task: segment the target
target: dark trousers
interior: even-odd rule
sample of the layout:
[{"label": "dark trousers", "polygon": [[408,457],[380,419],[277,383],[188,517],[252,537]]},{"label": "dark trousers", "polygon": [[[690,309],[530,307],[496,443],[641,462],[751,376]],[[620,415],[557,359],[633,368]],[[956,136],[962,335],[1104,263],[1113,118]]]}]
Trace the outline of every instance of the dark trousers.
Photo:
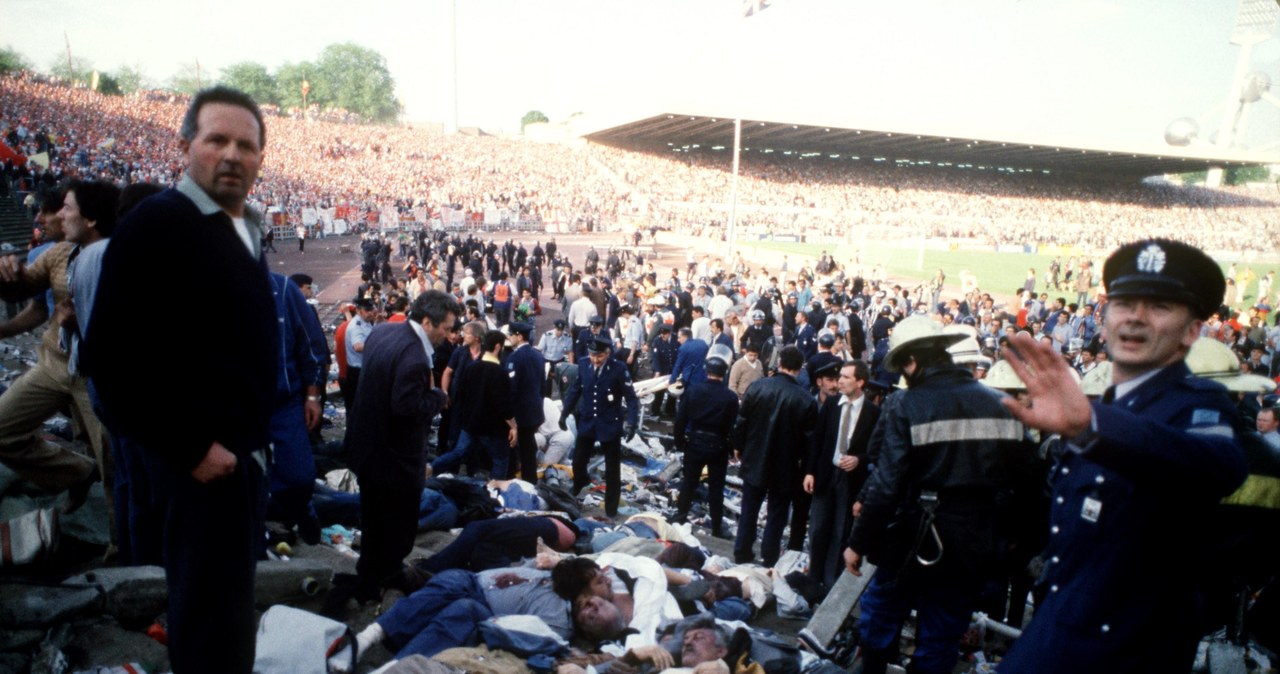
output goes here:
[{"label": "dark trousers", "polygon": [[780,553],[782,533],[787,524],[792,495],[791,485],[775,485],[757,486],[743,483],[742,512],[734,545],[735,563],[745,563],[754,559],[753,548],[756,540],[758,515],[767,497],[768,505],[766,524],[761,541],[761,556],[763,564],[770,567],[778,560]]},{"label": "dark trousers", "polygon": [[314,490],[316,471],[308,430],[305,425],[302,399],[296,398],[278,407],[272,414],[270,429],[272,441],[272,461],[269,467],[269,493],[268,518],[291,526],[308,520],[314,516],[311,504],[311,497]]},{"label": "dark trousers", "polygon": [[343,399],[347,417],[349,418],[354,408],[356,394],[361,368],[357,367],[348,367],[345,382],[340,382],[340,387]]},{"label": "dark trousers", "polygon": [[806,534],[808,530],[810,511],[813,497],[797,485],[793,492],[793,496],[790,523],[790,532],[788,546],[788,550],[803,551]]},{"label": "dark trousers", "polygon": [[537,485],[537,470],[538,466],[537,455],[537,446],[535,436],[537,427],[517,427],[517,445],[514,450],[520,469],[520,479],[533,484]]},{"label": "dark trousers", "polygon": [[[972,583],[968,586],[928,579],[907,583],[882,582],[881,573],[872,578],[861,600],[861,615],[860,628],[863,648],[876,656],[874,660],[887,662],[905,620],[913,608],[917,611],[916,645],[910,671],[925,674],[939,674],[952,672],[958,659],[958,642],[968,628],[972,612],[977,604],[979,585]],[[865,674],[887,671],[878,661],[876,667],[864,667]]]},{"label": "dark trousers", "polygon": [[844,569],[843,554],[844,545],[852,525],[850,488],[848,480],[842,475],[835,475],[825,493],[816,493],[811,497],[812,501],[810,512],[810,577],[831,587]]},{"label": "dark trousers", "polygon": [[[620,446],[621,442],[620,438],[612,440],[600,442],[601,450],[605,458],[605,471],[606,485],[605,508],[606,514],[612,517],[617,515],[619,506],[621,485],[620,467],[621,455]],[[573,460],[573,491],[576,496],[590,481],[588,473],[588,464],[594,450],[595,439],[594,435],[579,433],[576,439]]]},{"label": "dark trousers", "polygon": [[411,551],[415,542],[421,490],[408,481],[403,484],[386,484],[375,475],[357,474],[361,488],[360,497],[362,532],[362,548],[357,568],[360,590],[365,593],[376,592],[394,575],[402,569],[404,559]]},{"label": "dark trousers", "polygon": [[[255,458],[241,454],[233,474],[204,484],[185,473],[170,472],[171,488],[167,492],[163,547],[168,595],[168,647],[173,671],[179,674],[251,672],[254,663],[257,620],[254,609],[254,586],[256,562],[262,539],[263,473]],[[156,456],[147,456],[146,461],[161,461]]]},{"label": "dark trousers", "polygon": [[689,451],[685,451],[683,459],[683,480],[677,506],[677,516],[683,518],[688,516],[704,467],[707,471],[708,505],[713,531],[721,531],[723,519],[724,489],[728,460],[728,453],[718,456]]},{"label": "dark trousers", "polygon": [[533,558],[536,554],[537,541],[540,537],[549,545],[555,547],[559,537],[559,530],[548,517],[510,517],[501,519],[481,520],[468,523],[454,541],[431,557],[417,563],[417,567],[436,573],[449,569],[462,569],[475,572],[509,566],[525,558]]}]

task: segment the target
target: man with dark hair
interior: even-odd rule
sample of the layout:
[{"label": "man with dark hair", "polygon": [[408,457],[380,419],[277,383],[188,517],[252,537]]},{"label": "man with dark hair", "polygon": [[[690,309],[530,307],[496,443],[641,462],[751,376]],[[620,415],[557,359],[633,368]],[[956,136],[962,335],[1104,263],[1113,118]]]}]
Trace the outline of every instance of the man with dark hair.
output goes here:
[{"label": "man with dark hair", "polygon": [[863,390],[870,377],[870,368],[862,361],[847,361],[840,367],[837,388],[840,395],[830,397],[820,407],[816,426],[810,439],[803,488],[806,493],[813,495],[810,513],[810,577],[828,587],[832,586],[843,569],[840,542],[846,538],[852,525],[851,507],[868,475],[868,449],[872,431],[879,417],[879,407],[867,400]]},{"label": "man with dark hair", "polygon": [[680,399],[673,429],[674,445],[683,455],[683,477],[674,522],[686,522],[704,467],[707,471],[708,502],[712,534],[717,537],[726,538],[723,526],[724,487],[730,450],[729,437],[736,420],[739,404],[736,394],[729,390],[724,381],[729,369],[725,358],[713,357],[707,361],[705,366],[707,378],[704,382],[690,386]]},{"label": "man with dark hair", "polygon": [[1204,580],[1186,571],[1207,566],[1209,545],[1182,545],[1174,556],[1169,551],[1188,531],[1209,532],[1217,504],[1245,480],[1248,465],[1233,426],[1238,413],[1221,384],[1192,376],[1185,359],[1206,318],[1218,309],[1227,285],[1217,262],[1189,244],[1154,238],[1123,245],[1106,260],[1101,273],[1107,299],[1102,328],[1112,368],[1111,385],[1099,401],[1090,402],[1076,385],[1066,362],[1048,346],[1037,344],[1028,336],[1015,336],[1007,359],[1027,386],[1028,405],[1005,405],[1029,426],[1070,439],[1052,471],[1053,507],[1036,615],[1001,665],[1000,672],[1188,671],[1201,636]]},{"label": "man with dark hair", "polygon": [[[199,92],[191,101],[178,143],[188,165],[178,186],[144,200],[122,220],[103,259],[102,274],[92,313],[92,330],[84,345],[83,364],[93,380],[112,428],[138,443],[140,484],[149,484],[153,492],[146,495],[165,512],[162,548],[168,584],[170,659],[175,672],[250,672],[255,655],[254,571],[262,537],[261,503],[269,430],[279,364],[279,332],[266,265],[260,250],[264,219],[245,203],[262,165],[265,131],[257,105],[242,92],[220,87]],[[120,317],[134,315],[140,296],[159,306],[186,306],[194,296],[213,307],[235,309],[237,320],[229,323],[217,312],[191,314],[180,339],[139,340],[136,326]],[[182,380],[199,386],[197,398],[175,392],[175,363],[182,363]],[[155,278],[184,278],[183,284],[156,284]]]},{"label": "man with dark hair", "polygon": [[814,398],[795,380],[804,364],[803,356],[794,345],[780,349],[778,371],[774,376],[758,380],[748,388],[741,404],[732,437],[732,445],[742,466],[743,491],[742,512],[734,545],[734,556],[737,564],[753,561],[758,516],[766,496],[769,504],[766,524],[761,543],[761,555],[764,566],[772,566],[779,558],[783,530],[786,525],[793,495],[801,486],[801,470],[804,457],[802,440],[816,422],[817,408]]},{"label": "man with dark hair", "polygon": [[878,453],[876,464],[859,497],[863,507],[848,536],[844,557],[847,570],[859,576],[863,557],[869,557],[879,567],[862,598],[862,658],[865,673],[883,673],[896,656],[894,649],[904,621],[913,607],[918,610],[917,647],[912,658],[913,672],[951,672],[959,654],[956,644],[967,628],[985,584],[993,577],[1000,554],[997,505],[1009,490],[1028,477],[1035,447],[1026,441],[1025,429],[1002,406],[1001,395],[975,381],[968,369],[953,363],[947,347],[964,339],[963,333],[947,332],[929,316],[917,314],[904,319],[893,331],[884,364],[890,372],[901,372],[910,387],[887,400],[876,428]]},{"label": "man with dark hair", "polygon": [[417,531],[418,508],[427,470],[423,448],[433,418],[442,410],[447,396],[436,385],[432,372],[434,347],[446,338],[460,311],[455,299],[444,293],[433,290],[423,292],[411,306],[407,322],[381,324],[370,334],[365,351],[365,370],[358,388],[355,409],[348,420],[345,442],[351,457],[350,464],[361,484],[361,517],[363,532],[363,552],[357,564],[358,583],[355,596],[362,600],[376,599],[381,588],[396,583],[404,558],[412,549]]},{"label": "man with dark hair", "polygon": [[532,324],[523,322],[509,323],[513,348],[507,359],[506,368],[512,392],[517,428],[516,456],[519,466],[521,479],[532,484],[537,484],[537,448],[535,433],[545,420],[543,389],[543,383],[545,379],[546,361],[541,353],[532,347],[529,342],[533,329]]},{"label": "man with dark hair", "polygon": [[464,369],[459,379],[457,399],[451,403],[458,408],[458,419],[461,425],[456,451],[465,455],[473,444],[478,445],[492,463],[490,479],[509,480],[508,468],[512,450],[516,445],[517,433],[513,395],[509,378],[501,362],[500,355],[507,337],[499,330],[488,330],[481,339],[481,358]]},{"label": "man with dark hair", "polygon": [[[63,335],[58,327],[65,323],[74,329],[74,312],[70,296],[69,266],[82,249],[109,236],[116,222],[116,202],[120,192],[110,183],[73,181],[65,194],[58,217],[67,240],[54,246],[26,266],[18,256],[0,256],[0,295],[11,300],[24,299],[53,289],[55,307],[40,347],[37,364],[0,396],[0,461],[45,490],[55,493],[69,489],[66,511],[74,510],[83,503],[90,485],[100,476],[105,480],[109,519],[115,520],[111,492],[111,465],[105,430],[92,409],[86,382],[71,361],[70,335]],[[36,433],[44,421],[68,406],[75,409],[84,429],[96,463],[72,451],[41,439]]]}]

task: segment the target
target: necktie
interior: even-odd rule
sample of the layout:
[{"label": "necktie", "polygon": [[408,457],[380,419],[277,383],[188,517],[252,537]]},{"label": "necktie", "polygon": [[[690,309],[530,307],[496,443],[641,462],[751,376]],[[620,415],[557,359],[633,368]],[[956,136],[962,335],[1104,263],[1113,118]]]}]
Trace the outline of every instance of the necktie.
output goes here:
[{"label": "necktie", "polygon": [[852,416],[851,412],[853,407],[852,403],[846,402],[841,408],[841,415],[835,451],[832,461],[834,465],[838,465],[841,458],[846,454],[849,445],[850,425]]}]

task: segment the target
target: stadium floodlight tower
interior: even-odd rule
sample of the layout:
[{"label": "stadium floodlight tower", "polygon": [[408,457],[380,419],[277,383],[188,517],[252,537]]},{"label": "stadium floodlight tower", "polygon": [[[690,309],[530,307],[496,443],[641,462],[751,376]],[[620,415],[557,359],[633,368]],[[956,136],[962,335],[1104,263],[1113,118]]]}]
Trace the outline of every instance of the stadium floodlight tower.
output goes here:
[{"label": "stadium floodlight tower", "polygon": [[[1226,99],[1202,116],[1202,120],[1221,110],[1223,116],[1216,135],[1215,147],[1225,150],[1230,149],[1245,135],[1251,105],[1263,100],[1280,109],[1280,99],[1270,93],[1272,81],[1267,73],[1250,70],[1253,48],[1257,45],[1273,39],[1277,22],[1280,17],[1280,0],[1241,0],[1235,24],[1229,42],[1240,47],[1236,65]],[[1171,122],[1165,130],[1165,140],[1170,145],[1184,147],[1195,143],[1200,137],[1200,120],[1184,116]],[[1211,186],[1220,186],[1223,174],[1221,167],[1209,170],[1206,183]]]}]

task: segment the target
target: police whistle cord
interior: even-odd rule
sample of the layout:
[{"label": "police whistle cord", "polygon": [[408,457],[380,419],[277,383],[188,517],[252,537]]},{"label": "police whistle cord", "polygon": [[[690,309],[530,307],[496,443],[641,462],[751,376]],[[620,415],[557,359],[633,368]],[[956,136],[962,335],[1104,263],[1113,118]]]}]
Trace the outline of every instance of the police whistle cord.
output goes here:
[{"label": "police whistle cord", "polygon": [[[918,499],[923,512],[922,519],[912,551],[918,563],[926,567],[934,566],[942,560],[944,553],[943,543],[935,525],[936,512],[939,505],[938,492],[930,491],[922,491]],[[926,559],[919,553],[927,534],[931,535],[937,550],[936,556],[931,559]]]}]

